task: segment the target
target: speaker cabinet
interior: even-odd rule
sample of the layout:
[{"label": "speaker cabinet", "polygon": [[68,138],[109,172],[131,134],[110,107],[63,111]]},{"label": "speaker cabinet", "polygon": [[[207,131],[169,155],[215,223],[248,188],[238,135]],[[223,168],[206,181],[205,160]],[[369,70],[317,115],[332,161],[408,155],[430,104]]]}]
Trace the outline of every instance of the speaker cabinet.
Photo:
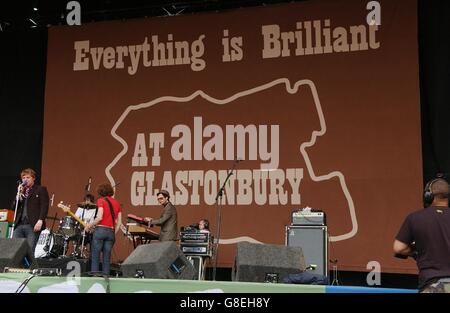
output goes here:
[{"label": "speaker cabinet", "polygon": [[327,226],[286,226],[286,232],[285,237],[286,245],[292,247],[300,247],[302,248],[306,266],[316,265],[315,270],[311,270],[311,273],[328,276],[328,237]]},{"label": "speaker cabinet", "polygon": [[271,282],[275,283],[280,282],[290,274],[298,273],[305,270],[305,264],[301,247],[291,247],[280,245],[262,244],[258,244],[246,242],[238,242],[237,247],[234,267],[232,271],[232,281],[262,282]]},{"label": "speaker cabinet", "polygon": [[170,241],[168,242],[164,242],[139,245],[121,265],[123,277],[136,277],[149,278],[172,279],[188,279],[192,280],[196,277],[196,272],[192,264],[181,251],[174,241]]},{"label": "speaker cabinet", "polygon": [[34,258],[30,247],[26,239],[22,238],[15,238],[11,239],[7,238],[0,238],[0,272],[4,272],[4,267],[23,268],[27,268],[34,263]]}]

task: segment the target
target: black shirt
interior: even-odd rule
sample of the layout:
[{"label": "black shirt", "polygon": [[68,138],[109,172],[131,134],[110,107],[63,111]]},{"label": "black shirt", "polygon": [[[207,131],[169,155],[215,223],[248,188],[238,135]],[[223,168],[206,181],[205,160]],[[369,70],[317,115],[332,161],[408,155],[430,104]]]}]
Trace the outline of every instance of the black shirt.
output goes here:
[{"label": "black shirt", "polygon": [[405,220],[398,233],[396,239],[406,244],[410,244],[414,242],[417,252],[417,258],[416,260],[419,271],[419,289],[421,289],[438,278],[443,277],[450,277],[450,211],[449,207],[441,206],[432,206],[409,214]]}]

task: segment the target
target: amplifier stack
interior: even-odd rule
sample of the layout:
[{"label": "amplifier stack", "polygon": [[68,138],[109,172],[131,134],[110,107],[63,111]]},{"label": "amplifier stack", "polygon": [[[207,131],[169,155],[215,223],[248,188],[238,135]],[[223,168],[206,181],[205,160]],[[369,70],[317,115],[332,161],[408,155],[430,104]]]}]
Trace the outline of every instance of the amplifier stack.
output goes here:
[{"label": "amplifier stack", "polygon": [[324,212],[306,207],[306,208],[292,211],[292,221],[291,225],[285,227],[285,244],[288,246],[298,246],[302,248],[306,265],[313,267],[312,273],[328,276],[328,232],[326,224],[326,216]]},{"label": "amplifier stack", "polygon": [[211,233],[207,232],[192,231],[180,232],[180,247],[183,253],[188,256],[206,256],[211,257],[213,249],[212,250],[213,242]]}]

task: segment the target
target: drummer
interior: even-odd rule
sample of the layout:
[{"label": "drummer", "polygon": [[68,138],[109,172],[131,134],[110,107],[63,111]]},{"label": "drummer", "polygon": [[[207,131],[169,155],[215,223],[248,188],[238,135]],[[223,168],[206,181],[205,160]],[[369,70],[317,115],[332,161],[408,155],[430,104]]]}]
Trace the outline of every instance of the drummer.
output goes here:
[{"label": "drummer", "polygon": [[[95,203],[95,197],[91,194],[86,194],[83,202],[77,204],[77,210],[74,214],[77,216],[87,224],[92,222],[97,216],[98,207]],[[75,250],[74,254],[80,257],[85,257],[84,252],[84,248],[86,245],[91,243],[92,239],[92,234],[87,232],[83,229],[81,234],[82,235],[74,239],[76,243]]]},{"label": "drummer", "polygon": [[97,214],[97,210],[98,210],[97,206],[95,203],[95,197],[91,194],[86,194],[86,195],[83,202],[77,204],[77,210],[75,214],[77,216],[82,220],[87,223],[88,223],[92,222],[95,218]]}]

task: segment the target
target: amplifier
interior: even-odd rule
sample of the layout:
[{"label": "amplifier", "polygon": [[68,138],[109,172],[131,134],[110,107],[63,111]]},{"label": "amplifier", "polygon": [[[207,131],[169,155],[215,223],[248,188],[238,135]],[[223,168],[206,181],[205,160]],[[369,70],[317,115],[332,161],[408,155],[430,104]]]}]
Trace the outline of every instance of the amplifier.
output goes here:
[{"label": "amplifier", "polygon": [[303,252],[305,262],[307,267],[315,265],[311,270],[311,274],[318,274],[328,276],[328,235],[327,226],[286,226],[285,241],[286,245],[293,247],[301,247]]},{"label": "amplifier", "polygon": [[292,214],[292,221],[291,225],[318,225],[325,226],[326,224],[326,216],[324,212],[320,211],[309,211],[297,210],[299,211],[294,211]]},{"label": "amplifier", "polygon": [[13,221],[14,215],[14,211],[6,209],[0,209],[0,221],[14,222]]},{"label": "amplifier", "polygon": [[8,222],[0,222],[0,238],[8,238],[9,236],[9,227],[10,227]]},{"label": "amplifier", "polygon": [[210,232],[202,232],[196,231],[194,232],[181,232],[180,235],[180,242],[183,243],[208,243],[210,242],[212,237]]},{"label": "amplifier", "polygon": [[211,233],[205,232],[196,231],[194,232],[180,232],[180,248],[182,252],[186,255],[199,256],[212,256],[212,252],[213,238]]},{"label": "amplifier", "polygon": [[204,245],[196,244],[189,244],[183,243],[181,244],[180,245],[181,251],[187,256],[207,256],[211,257],[212,255],[212,245],[210,244],[202,244]]},{"label": "amplifier", "polygon": [[26,273],[31,274],[32,272],[32,270],[30,269],[21,268],[17,268],[5,267],[4,269],[4,273]]}]

